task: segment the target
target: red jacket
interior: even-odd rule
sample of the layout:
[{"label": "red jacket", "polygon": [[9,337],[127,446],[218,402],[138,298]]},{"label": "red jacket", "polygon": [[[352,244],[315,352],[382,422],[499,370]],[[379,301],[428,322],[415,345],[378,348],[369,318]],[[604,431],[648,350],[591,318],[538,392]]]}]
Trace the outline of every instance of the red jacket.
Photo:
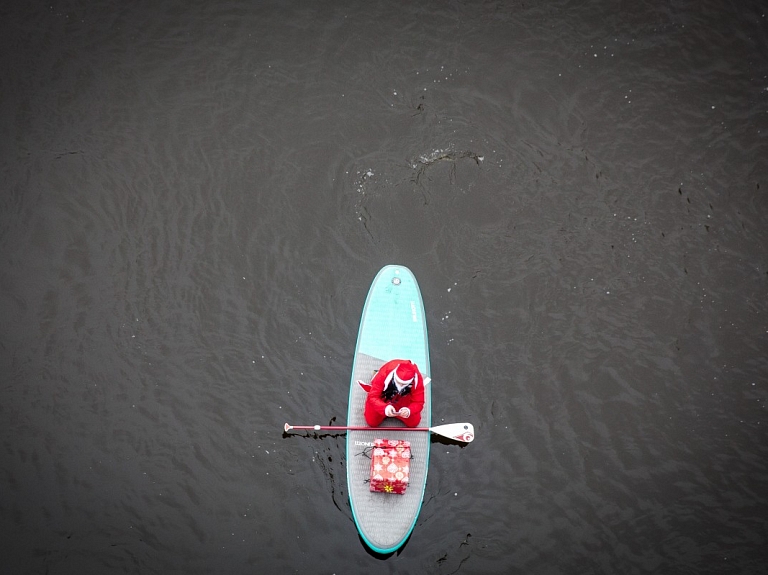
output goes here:
[{"label": "red jacket", "polygon": [[368,393],[365,405],[365,417],[368,424],[373,427],[379,426],[385,418],[385,409],[387,405],[392,405],[396,411],[406,406],[410,411],[410,416],[406,418],[395,416],[409,427],[415,427],[419,424],[424,403],[424,379],[418,368],[416,369],[415,380],[411,387],[411,391],[403,396],[397,395],[390,401],[385,400],[382,395],[386,386],[392,381],[395,369],[404,359],[394,359],[384,364],[371,380],[371,387]]}]

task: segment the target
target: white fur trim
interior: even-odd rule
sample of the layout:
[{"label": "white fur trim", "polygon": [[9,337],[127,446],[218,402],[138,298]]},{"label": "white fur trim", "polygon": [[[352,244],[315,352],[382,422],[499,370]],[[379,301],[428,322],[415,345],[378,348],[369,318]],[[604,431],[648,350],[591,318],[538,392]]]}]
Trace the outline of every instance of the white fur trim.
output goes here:
[{"label": "white fur trim", "polygon": [[399,365],[391,372],[394,376],[395,382],[400,386],[404,386],[414,382],[415,378],[416,380],[416,375],[414,375],[414,377],[409,380],[404,380],[399,377],[396,373],[397,370],[401,364],[397,364]]},{"label": "white fur trim", "polygon": [[400,379],[396,376],[396,367],[386,376],[383,387],[385,390],[394,379],[399,391],[409,383],[413,381],[413,389],[417,388],[418,382],[418,372],[411,381],[404,384],[399,384]]}]

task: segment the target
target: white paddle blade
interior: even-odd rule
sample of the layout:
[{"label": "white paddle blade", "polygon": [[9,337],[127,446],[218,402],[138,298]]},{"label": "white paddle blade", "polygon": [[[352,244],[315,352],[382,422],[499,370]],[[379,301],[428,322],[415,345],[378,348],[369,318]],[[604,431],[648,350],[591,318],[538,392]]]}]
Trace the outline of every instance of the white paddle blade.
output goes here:
[{"label": "white paddle blade", "polygon": [[452,423],[429,428],[432,432],[450,439],[467,443],[472,442],[474,438],[474,426],[470,423]]}]

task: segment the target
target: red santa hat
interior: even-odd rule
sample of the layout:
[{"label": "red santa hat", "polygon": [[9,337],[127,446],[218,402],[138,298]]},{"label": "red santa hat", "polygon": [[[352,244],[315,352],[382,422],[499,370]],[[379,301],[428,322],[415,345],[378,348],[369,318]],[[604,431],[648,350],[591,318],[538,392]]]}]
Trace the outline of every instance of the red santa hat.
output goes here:
[{"label": "red santa hat", "polygon": [[395,382],[401,385],[406,385],[415,381],[416,371],[416,366],[410,361],[406,361],[400,363],[396,369],[394,375]]}]

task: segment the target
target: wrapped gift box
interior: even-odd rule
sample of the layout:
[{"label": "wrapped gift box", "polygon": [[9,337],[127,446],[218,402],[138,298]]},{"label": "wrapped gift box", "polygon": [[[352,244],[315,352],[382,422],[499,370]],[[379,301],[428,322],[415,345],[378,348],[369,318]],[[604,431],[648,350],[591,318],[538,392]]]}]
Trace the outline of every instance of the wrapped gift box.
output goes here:
[{"label": "wrapped gift box", "polygon": [[375,492],[403,494],[407,487],[409,480],[410,463],[411,457],[410,442],[401,440],[375,439],[371,458],[370,491]]}]

